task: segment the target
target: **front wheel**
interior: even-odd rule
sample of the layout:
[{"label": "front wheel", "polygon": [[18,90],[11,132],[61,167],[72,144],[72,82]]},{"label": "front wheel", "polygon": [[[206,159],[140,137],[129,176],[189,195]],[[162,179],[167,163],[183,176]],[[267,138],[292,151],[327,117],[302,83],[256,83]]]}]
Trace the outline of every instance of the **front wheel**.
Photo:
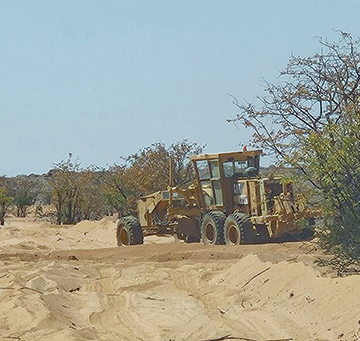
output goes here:
[{"label": "front wheel", "polygon": [[242,213],[235,213],[230,215],[226,218],[224,230],[225,243],[228,245],[239,245],[245,243],[250,243],[254,241],[254,233],[252,228],[252,224],[249,218],[246,214]]},{"label": "front wheel", "polygon": [[138,219],[132,216],[127,216],[122,218],[118,221],[117,228],[117,246],[126,246],[130,245],[143,244],[143,232]]},{"label": "front wheel", "polygon": [[224,224],[226,217],[224,213],[220,211],[213,211],[207,213],[204,215],[201,227],[201,236],[204,244],[209,244],[213,245],[218,244],[224,244]]}]

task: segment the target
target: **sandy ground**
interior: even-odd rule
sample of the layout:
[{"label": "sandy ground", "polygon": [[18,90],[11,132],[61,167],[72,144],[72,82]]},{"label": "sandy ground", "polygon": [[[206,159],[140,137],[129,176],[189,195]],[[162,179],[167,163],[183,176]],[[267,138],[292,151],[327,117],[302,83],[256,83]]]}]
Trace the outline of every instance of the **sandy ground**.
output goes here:
[{"label": "sandy ground", "polygon": [[75,226],[52,226],[45,222],[26,219],[10,218],[0,230],[0,340],[142,340],[147,341],[214,340],[229,335],[240,340],[360,340],[360,276],[337,278],[324,268],[317,268],[314,262],[319,253],[312,242],[300,242],[232,247],[222,246],[207,246],[177,242],[171,237],[147,237],[144,245],[122,248],[116,247],[115,232],[116,222],[110,217],[97,222],[82,222]]}]

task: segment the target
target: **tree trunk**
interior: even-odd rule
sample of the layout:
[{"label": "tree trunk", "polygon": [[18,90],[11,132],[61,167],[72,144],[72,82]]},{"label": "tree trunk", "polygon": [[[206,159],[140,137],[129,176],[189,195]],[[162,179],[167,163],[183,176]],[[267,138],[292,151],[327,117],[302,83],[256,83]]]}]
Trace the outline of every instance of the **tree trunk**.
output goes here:
[{"label": "tree trunk", "polygon": [[5,220],[6,208],[6,204],[2,204],[1,208],[0,217],[0,223],[3,227]]},{"label": "tree trunk", "polygon": [[62,215],[61,210],[62,208],[60,204],[59,203],[57,210],[57,224],[60,225],[61,225],[61,221]]}]

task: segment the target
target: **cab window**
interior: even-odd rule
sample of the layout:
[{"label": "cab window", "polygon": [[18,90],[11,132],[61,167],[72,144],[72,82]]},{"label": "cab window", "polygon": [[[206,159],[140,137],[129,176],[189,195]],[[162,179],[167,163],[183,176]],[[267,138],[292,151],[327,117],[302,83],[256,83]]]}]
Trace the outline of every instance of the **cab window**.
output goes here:
[{"label": "cab window", "polygon": [[217,160],[213,160],[209,161],[210,165],[212,178],[220,178],[220,175],[219,164]]},{"label": "cab window", "polygon": [[247,167],[248,169],[248,162],[246,161],[228,161],[223,163],[223,169],[225,177],[231,177],[235,175],[240,176],[244,176],[244,172]]},{"label": "cab window", "polygon": [[235,161],[234,164],[234,170],[235,174],[243,174],[245,169],[247,168],[247,161]]},{"label": "cab window", "polygon": [[231,161],[227,161],[229,162],[224,162],[223,165],[223,169],[225,177],[232,177],[234,174],[234,169],[233,162]]},{"label": "cab window", "polygon": [[206,180],[210,179],[210,172],[208,164],[209,163],[205,160],[200,160],[202,161],[197,161],[196,164],[198,171],[200,179],[201,180]]}]

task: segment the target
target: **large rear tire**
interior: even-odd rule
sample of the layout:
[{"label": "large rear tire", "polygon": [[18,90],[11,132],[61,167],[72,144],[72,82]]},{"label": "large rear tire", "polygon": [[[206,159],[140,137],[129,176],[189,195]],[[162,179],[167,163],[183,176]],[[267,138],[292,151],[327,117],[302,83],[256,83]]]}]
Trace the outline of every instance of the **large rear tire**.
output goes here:
[{"label": "large rear tire", "polygon": [[224,230],[224,234],[225,240],[226,245],[238,245],[246,243],[250,243],[254,242],[254,233],[252,228],[252,224],[249,217],[243,213],[235,213],[230,215],[226,218]]},{"label": "large rear tire", "polygon": [[126,246],[130,245],[143,244],[143,232],[138,219],[132,216],[127,216],[122,218],[118,221],[117,228],[117,246]]},{"label": "large rear tire", "polygon": [[217,244],[225,244],[224,237],[224,225],[226,217],[224,213],[220,211],[213,211],[205,214],[202,221],[201,230],[201,237],[205,245],[206,244],[214,245]]}]

